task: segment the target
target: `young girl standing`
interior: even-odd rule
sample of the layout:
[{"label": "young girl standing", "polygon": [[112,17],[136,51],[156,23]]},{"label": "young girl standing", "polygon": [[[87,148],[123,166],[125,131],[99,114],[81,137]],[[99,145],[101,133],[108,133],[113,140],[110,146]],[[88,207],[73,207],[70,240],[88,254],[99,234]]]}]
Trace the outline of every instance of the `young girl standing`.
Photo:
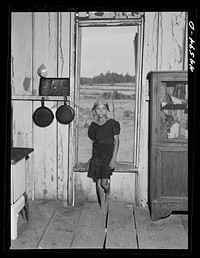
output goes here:
[{"label": "young girl standing", "polygon": [[88,177],[92,178],[95,183],[96,181],[96,188],[97,196],[100,207],[100,212],[105,214],[106,210],[107,199],[110,189],[110,185],[108,181],[112,173],[116,166],[116,160],[119,147],[119,142],[120,126],[119,122],[113,119],[108,118],[107,115],[109,108],[108,104],[105,99],[101,98],[94,103],[93,109],[96,114],[96,120],[92,122],[88,130],[88,134],[89,138],[93,141],[92,156],[90,160],[88,172]]}]

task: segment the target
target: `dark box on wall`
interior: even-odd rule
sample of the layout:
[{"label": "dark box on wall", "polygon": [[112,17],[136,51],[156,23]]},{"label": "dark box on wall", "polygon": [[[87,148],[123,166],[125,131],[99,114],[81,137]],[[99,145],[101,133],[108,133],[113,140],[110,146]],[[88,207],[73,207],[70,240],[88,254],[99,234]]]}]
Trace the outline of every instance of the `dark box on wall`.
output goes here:
[{"label": "dark box on wall", "polygon": [[40,78],[39,87],[39,95],[42,96],[70,96],[70,79],[68,78]]}]

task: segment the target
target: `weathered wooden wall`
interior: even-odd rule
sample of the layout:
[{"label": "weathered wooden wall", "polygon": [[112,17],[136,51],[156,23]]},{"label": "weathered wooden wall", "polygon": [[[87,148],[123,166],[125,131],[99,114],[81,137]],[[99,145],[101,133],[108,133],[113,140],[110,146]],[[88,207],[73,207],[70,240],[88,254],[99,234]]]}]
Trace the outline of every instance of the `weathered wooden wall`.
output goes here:
[{"label": "weathered wooden wall", "polygon": [[[111,193],[109,198],[112,200],[122,201],[131,203],[135,203],[135,173],[126,172],[128,173],[121,172],[117,172],[112,175],[110,183],[111,183]],[[96,192],[96,188],[95,184],[92,179],[87,178],[87,173],[83,173],[77,172],[75,174],[75,203],[82,202],[86,201],[93,202],[97,201]]]},{"label": "weathered wooden wall", "polygon": [[[70,69],[70,13],[43,12],[33,13],[12,13],[11,33],[11,74],[12,94],[27,95],[38,95],[39,79],[37,72],[38,67],[43,63],[47,68],[49,77],[69,77]],[[35,125],[32,120],[32,115],[36,108],[41,105],[40,101],[26,100],[12,100],[13,110],[13,146],[26,147],[33,147],[34,151],[30,156],[28,162],[26,190],[29,198],[56,198],[67,201],[68,169],[68,146],[69,126],[65,126],[57,123],[56,118],[51,125],[45,128],[40,128]],[[61,104],[56,101],[46,101],[45,106],[51,108],[54,114],[58,105]]]},{"label": "weathered wooden wall", "polygon": [[145,12],[144,37],[143,62],[142,77],[141,111],[140,134],[140,151],[138,175],[139,187],[139,199],[143,198],[143,199],[147,200],[148,186],[147,182],[148,178],[148,103],[147,99],[148,91],[148,83],[146,79],[148,72],[153,71],[183,70],[187,70],[187,58],[188,40],[186,36],[187,30],[187,13],[183,12]]},{"label": "weathered wooden wall", "polygon": [[[87,199],[91,200],[96,199],[94,187],[86,177],[86,173],[73,173],[74,147],[73,143],[74,139],[74,124],[72,123],[68,126],[58,124],[55,118],[51,125],[46,128],[40,128],[35,125],[32,120],[32,115],[35,109],[41,105],[40,101],[26,100],[13,100],[13,145],[20,147],[33,147],[35,151],[31,154],[27,164],[27,180],[26,187],[29,198],[57,198],[65,202],[72,203],[72,193],[74,192],[77,199]],[[74,77],[75,69],[74,62],[75,54],[74,13],[60,12],[55,12],[21,13],[17,12],[12,14],[11,29],[11,80],[12,94],[29,95],[38,95],[39,77],[37,74],[37,69],[43,62],[48,70],[48,76],[70,77],[71,90],[74,91]],[[152,70],[182,70],[187,69],[187,14],[184,12],[146,12],[145,16],[142,73],[142,81],[141,100],[139,164],[138,174],[139,184],[139,199],[143,198],[147,200],[148,151],[148,103],[146,99],[148,92],[146,77],[147,73]],[[130,174],[120,173],[113,176],[113,198],[135,202],[135,174]],[[45,105],[51,108],[54,114],[58,105],[58,101],[46,101]],[[129,189],[132,181],[132,189]]]}]

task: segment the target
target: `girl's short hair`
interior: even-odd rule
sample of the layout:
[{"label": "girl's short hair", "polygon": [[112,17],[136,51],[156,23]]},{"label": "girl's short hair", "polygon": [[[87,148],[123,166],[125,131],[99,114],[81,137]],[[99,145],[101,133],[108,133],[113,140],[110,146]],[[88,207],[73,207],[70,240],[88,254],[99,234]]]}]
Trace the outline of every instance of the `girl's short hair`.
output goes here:
[{"label": "girl's short hair", "polygon": [[92,111],[96,109],[97,106],[101,104],[106,106],[107,110],[110,111],[109,106],[106,100],[107,99],[105,99],[101,97],[97,99],[96,100],[93,106]]}]

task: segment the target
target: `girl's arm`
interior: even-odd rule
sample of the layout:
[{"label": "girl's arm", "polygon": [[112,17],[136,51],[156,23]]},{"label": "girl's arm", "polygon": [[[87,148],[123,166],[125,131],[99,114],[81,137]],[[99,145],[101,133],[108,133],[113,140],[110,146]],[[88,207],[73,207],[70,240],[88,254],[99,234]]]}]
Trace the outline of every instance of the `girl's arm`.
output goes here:
[{"label": "girl's arm", "polygon": [[119,135],[114,135],[114,146],[113,155],[111,160],[109,166],[111,169],[115,169],[116,164],[116,160],[119,147]]},{"label": "girl's arm", "polygon": [[93,127],[93,126],[92,122],[88,129],[88,136],[94,143],[95,139],[95,131]]}]

